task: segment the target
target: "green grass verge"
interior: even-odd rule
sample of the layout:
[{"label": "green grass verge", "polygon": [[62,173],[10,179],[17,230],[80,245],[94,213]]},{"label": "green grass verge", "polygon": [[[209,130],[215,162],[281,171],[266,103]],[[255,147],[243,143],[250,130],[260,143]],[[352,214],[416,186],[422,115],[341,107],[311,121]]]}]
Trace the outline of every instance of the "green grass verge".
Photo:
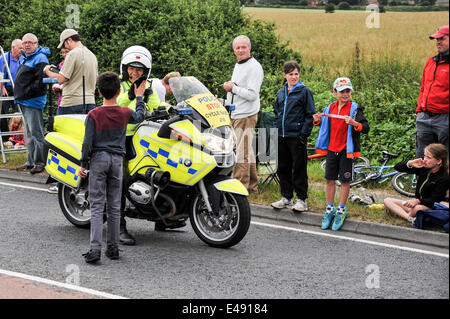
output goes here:
[{"label": "green grass verge", "polygon": [[15,167],[25,164],[27,160],[27,152],[25,151],[20,151],[22,152],[17,152],[9,153],[5,154],[6,162],[7,163],[3,163],[3,159],[0,164],[0,168],[11,169],[15,169]]}]

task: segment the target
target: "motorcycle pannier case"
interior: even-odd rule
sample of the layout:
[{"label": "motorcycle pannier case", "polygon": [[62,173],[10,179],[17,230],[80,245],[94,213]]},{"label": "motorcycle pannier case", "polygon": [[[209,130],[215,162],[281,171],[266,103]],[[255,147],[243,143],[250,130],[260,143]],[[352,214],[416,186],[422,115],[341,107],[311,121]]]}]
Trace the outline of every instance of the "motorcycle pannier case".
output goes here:
[{"label": "motorcycle pannier case", "polygon": [[78,175],[80,168],[81,152],[85,129],[85,115],[61,115],[55,116],[53,127],[54,131],[47,134],[45,138],[45,148],[44,153],[46,156],[46,164],[45,169],[54,179],[73,188],[78,188],[82,179]]}]

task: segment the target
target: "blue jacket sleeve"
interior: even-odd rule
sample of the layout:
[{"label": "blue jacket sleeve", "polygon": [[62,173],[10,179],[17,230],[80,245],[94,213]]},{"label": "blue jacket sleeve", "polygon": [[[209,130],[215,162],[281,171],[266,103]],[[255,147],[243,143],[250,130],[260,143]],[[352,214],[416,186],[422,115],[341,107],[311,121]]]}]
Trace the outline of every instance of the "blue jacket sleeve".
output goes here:
[{"label": "blue jacket sleeve", "polygon": [[142,122],[145,118],[145,102],[143,101],[143,97],[136,97],[136,111],[131,110],[130,117],[128,122],[132,124],[136,124]]}]

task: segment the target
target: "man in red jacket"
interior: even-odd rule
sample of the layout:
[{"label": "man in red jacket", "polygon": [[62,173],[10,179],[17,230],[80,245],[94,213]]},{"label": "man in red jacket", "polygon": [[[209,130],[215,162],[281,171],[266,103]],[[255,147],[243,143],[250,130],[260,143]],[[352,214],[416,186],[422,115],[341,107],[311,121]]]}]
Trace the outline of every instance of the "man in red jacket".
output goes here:
[{"label": "man in red jacket", "polygon": [[428,59],[424,69],[418,103],[415,113],[417,114],[416,121],[416,157],[423,157],[424,153],[424,148],[431,143],[443,143],[449,151],[449,80],[449,26],[447,25],[439,28],[435,34],[429,36],[430,39],[436,39],[436,46],[438,50],[438,54]]}]

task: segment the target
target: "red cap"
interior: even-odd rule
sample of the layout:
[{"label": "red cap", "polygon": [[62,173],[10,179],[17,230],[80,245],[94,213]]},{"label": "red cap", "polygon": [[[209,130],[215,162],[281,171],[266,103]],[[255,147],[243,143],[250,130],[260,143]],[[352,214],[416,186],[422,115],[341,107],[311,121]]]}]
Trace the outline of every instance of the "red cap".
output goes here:
[{"label": "red cap", "polygon": [[430,39],[440,38],[445,36],[446,34],[448,37],[449,33],[449,25],[445,25],[440,27],[435,34],[429,36]]}]

